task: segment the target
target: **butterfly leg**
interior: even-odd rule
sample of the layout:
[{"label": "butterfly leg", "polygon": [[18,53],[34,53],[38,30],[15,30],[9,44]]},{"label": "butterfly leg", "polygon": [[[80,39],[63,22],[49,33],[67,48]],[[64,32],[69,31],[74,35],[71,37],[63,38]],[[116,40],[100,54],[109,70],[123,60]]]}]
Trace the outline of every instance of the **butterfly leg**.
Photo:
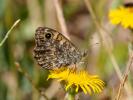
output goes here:
[{"label": "butterfly leg", "polygon": [[76,72],[77,68],[75,63],[74,65],[72,65],[71,69],[70,67],[71,71],[72,72]]}]

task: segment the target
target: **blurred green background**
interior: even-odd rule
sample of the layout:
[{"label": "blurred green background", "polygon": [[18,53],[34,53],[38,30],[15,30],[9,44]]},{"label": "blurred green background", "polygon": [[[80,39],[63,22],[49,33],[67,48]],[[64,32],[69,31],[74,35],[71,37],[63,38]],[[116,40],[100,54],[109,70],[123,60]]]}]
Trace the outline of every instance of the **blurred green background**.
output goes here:
[{"label": "blurred green background", "polygon": [[[45,93],[49,99],[58,100],[63,100],[66,94],[64,90],[57,81],[53,80],[47,81],[47,77],[48,73],[46,70],[40,68],[34,60],[33,55],[33,49],[35,45],[34,38],[35,31],[37,27],[42,26],[46,26],[58,30],[60,33],[61,31],[57,17],[55,7],[53,0],[0,0],[0,40],[1,42],[6,33],[17,19],[21,19],[21,21],[13,30],[4,44],[0,49],[0,100],[45,100],[43,94],[41,93]],[[114,97],[117,92],[118,87],[120,82],[115,71],[108,55],[100,40],[96,27],[85,5],[84,1],[80,0],[59,0],[63,11],[64,17],[66,20],[67,26],[72,42],[76,45],[81,49],[89,49],[90,53],[88,61],[87,69],[89,73],[99,75],[102,80],[106,83],[106,85],[102,93],[98,94],[89,95],[85,95],[82,93],[78,94],[80,100],[110,100]],[[129,0],[90,0],[92,7],[94,10],[98,19],[103,25],[111,34],[109,34],[112,38],[114,48],[113,49],[113,53],[115,56],[117,62],[120,67],[121,71],[124,72],[126,64],[128,60],[128,40],[132,37],[129,31],[120,27],[115,27],[109,23],[108,14],[109,9],[114,8]],[[24,72],[20,72],[16,66],[15,62],[19,63]],[[132,86],[133,81],[133,77],[129,77],[129,82]],[[29,79],[25,75],[27,72]],[[120,100],[126,100],[125,98]],[[99,43],[98,45],[95,43]]]}]

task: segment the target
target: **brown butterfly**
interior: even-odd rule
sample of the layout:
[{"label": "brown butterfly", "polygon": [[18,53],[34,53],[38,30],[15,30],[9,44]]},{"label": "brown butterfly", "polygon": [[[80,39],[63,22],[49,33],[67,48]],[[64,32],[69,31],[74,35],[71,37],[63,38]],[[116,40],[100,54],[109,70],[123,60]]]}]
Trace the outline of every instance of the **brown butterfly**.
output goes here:
[{"label": "brown butterfly", "polygon": [[34,57],[37,61],[39,65],[43,68],[48,69],[53,69],[62,67],[66,67],[70,65],[78,63],[81,59],[83,55],[81,53],[77,47],[72,43],[64,36],[60,33],[55,30],[51,29],[52,28],[43,27],[39,27],[36,29],[35,38],[35,43],[36,45],[34,49]]}]

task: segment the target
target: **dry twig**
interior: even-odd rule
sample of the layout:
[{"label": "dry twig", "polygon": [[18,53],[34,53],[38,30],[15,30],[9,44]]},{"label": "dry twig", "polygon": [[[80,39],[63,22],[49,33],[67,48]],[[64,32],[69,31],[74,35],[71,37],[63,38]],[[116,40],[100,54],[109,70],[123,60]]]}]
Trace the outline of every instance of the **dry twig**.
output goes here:
[{"label": "dry twig", "polygon": [[55,9],[56,9],[57,16],[61,29],[62,33],[69,39],[70,39],[67,28],[66,24],[62,11],[61,7],[58,0],[54,0]]},{"label": "dry twig", "polygon": [[127,64],[126,68],[125,73],[119,87],[118,93],[115,99],[116,100],[120,100],[121,93],[123,88],[125,84],[127,79],[130,72],[131,66],[132,68],[133,60],[133,52],[132,50],[131,55]]}]

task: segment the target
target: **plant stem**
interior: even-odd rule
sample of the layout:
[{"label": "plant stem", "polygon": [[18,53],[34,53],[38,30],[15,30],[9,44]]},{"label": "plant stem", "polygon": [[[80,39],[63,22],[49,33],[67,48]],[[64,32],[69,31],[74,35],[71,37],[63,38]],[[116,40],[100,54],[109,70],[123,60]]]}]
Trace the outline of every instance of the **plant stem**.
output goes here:
[{"label": "plant stem", "polygon": [[0,43],[0,47],[3,45],[6,40],[13,29],[20,21],[20,19],[18,19],[8,31],[6,34],[6,35],[2,41]]},{"label": "plant stem", "polygon": [[68,100],[75,100],[75,94],[74,93],[70,93],[69,91],[68,96]]},{"label": "plant stem", "polygon": [[20,64],[17,62],[15,62],[15,65],[18,71],[22,73],[28,80],[31,84],[33,88],[35,88],[39,94],[43,97],[44,97],[45,100],[49,100],[49,99],[45,94],[43,91],[40,91],[35,83],[29,75],[27,71],[21,68]]}]

